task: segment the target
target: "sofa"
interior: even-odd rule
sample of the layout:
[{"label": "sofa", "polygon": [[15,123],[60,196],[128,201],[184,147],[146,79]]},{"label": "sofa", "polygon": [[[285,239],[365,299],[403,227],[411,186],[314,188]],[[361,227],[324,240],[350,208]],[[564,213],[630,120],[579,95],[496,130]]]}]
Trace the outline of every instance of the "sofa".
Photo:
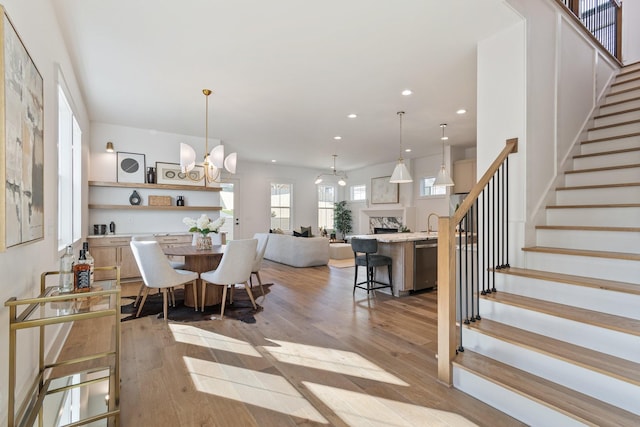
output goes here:
[{"label": "sofa", "polygon": [[329,260],[329,239],[322,237],[297,237],[288,234],[264,233],[269,236],[264,258],[273,261],[295,267],[306,267],[326,265]]}]

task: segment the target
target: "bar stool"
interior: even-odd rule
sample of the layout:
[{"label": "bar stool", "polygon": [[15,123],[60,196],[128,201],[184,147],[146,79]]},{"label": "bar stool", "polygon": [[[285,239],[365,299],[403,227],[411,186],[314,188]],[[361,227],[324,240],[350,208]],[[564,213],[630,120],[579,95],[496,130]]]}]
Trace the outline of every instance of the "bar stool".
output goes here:
[{"label": "bar stool", "polygon": [[[392,279],[392,258],[388,256],[376,254],[378,247],[378,243],[376,239],[371,239],[351,238],[351,245],[354,253],[355,263],[354,288],[353,291],[355,293],[356,287],[367,290],[368,293],[375,290],[390,287],[393,294]],[[375,280],[375,267],[387,266],[389,283],[385,283]],[[367,281],[358,282],[357,279],[359,266],[366,266],[367,277]]]}]

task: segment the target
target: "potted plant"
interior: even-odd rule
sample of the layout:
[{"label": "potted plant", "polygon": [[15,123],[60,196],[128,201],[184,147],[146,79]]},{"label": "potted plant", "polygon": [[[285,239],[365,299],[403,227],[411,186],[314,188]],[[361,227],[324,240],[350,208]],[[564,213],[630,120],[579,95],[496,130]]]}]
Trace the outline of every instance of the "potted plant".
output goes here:
[{"label": "potted plant", "polygon": [[352,214],[351,210],[347,206],[347,201],[341,201],[334,204],[334,228],[342,234],[343,240],[352,229]]}]

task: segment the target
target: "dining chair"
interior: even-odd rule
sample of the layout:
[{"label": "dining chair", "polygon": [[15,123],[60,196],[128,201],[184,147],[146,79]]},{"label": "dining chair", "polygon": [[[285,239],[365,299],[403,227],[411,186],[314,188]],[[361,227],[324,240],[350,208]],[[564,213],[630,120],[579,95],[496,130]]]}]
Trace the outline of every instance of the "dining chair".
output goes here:
[{"label": "dining chair", "polygon": [[249,281],[250,286],[252,289],[252,278],[254,274],[258,281],[262,295],[265,295],[259,271],[261,267],[265,252],[268,241],[269,235],[265,233],[256,233],[253,238],[258,240],[256,254],[255,256]]},{"label": "dining chair", "polygon": [[218,267],[214,270],[201,273],[200,277],[202,281],[202,311],[204,311],[206,287],[207,283],[219,286],[223,286],[223,291],[220,317],[223,318],[228,288],[232,288],[230,298],[232,303],[233,289],[236,284],[243,284],[255,310],[257,307],[251,289],[248,283],[252,272],[253,263],[256,256],[257,239],[244,239],[242,240],[234,240],[227,242],[226,248]]},{"label": "dining chair", "polygon": [[[140,313],[148,295],[150,288],[157,288],[163,295],[163,307],[164,319],[167,320],[167,290],[177,286],[191,282],[194,300],[197,300],[196,280],[198,279],[198,273],[190,271],[173,269],[157,241],[141,241],[131,240],[130,245],[137,264],[142,276],[145,287],[141,302],[135,317],[139,317]],[[197,312],[197,304],[195,309]]]},{"label": "dining chair", "polygon": [[[367,290],[367,294],[374,290],[389,287],[393,293],[392,280],[392,258],[385,255],[377,254],[378,246],[377,239],[373,239],[351,238],[351,244],[354,254],[355,261],[354,284],[353,292],[355,292],[356,287]],[[376,280],[376,275],[375,268],[382,266],[387,266],[389,283],[384,283]],[[367,277],[366,281],[358,282],[357,279],[359,266],[365,266]]]}]

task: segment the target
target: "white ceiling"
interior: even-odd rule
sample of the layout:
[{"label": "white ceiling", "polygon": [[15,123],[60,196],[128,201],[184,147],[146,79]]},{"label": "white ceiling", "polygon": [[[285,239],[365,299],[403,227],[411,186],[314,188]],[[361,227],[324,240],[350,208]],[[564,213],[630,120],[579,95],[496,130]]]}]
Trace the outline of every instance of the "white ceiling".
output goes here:
[{"label": "white ceiling", "polygon": [[[503,0],[183,0],[177,1],[155,0],[53,0],[92,121],[204,137],[205,119],[205,98],[201,90],[208,87],[215,92],[210,98],[209,138],[218,138],[242,159],[324,169],[332,166],[332,154],[338,154],[337,166],[340,171],[396,160],[399,153],[399,122],[396,111],[404,110],[402,145],[414,150],[403,157],[412,158],[440,152],[440,122],[448,123],[449,144],[465,146],[475,145],[476,113],[476,43],[515,22],[518,18]],[[454,112],[463,107],[469,111],[462,117]],[[402,97],[401,90],[408,88],[415,93]],[[347,113],[358,113],[357,119],[347,119]],[[333,136],[342,135],[342,141],[334,142]]]}]

